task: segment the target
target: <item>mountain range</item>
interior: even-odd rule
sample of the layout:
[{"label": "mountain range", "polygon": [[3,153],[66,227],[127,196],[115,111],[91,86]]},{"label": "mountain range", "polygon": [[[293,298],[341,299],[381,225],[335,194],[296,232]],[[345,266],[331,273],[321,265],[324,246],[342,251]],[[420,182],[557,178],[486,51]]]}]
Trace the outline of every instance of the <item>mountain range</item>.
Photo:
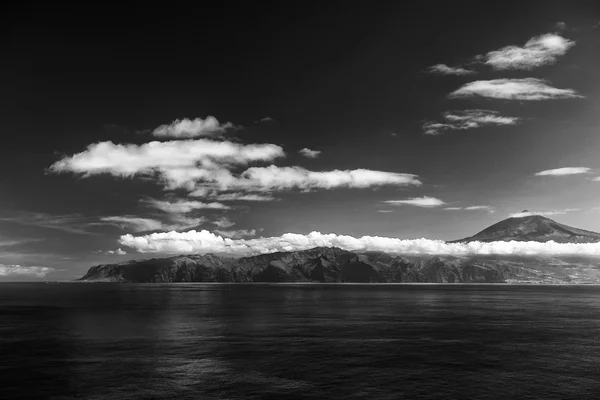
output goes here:
[{"label": "mountain range", "polygon": [[[386,283],[416,282],[431,283],[600,283],[600,259],[588,257],[574,256],[563,257],[498,255],[461,257],[442,255],[392,255],[381,252],[354,252],[336,248],[319,247],[308,250],[272,253],[240,258],[210,254],[196,254],[144,260],[133,260],[115,264],[105,264],[92,267],[80,280],[101,282],[312,282],[335,283],[339,282]],[[493,225],[470,237],[455,242],[528,241],[570,243],[592,243],[600,241],[600,234],[567,226],[540,215],[529,215],[521,217],[510,218]]]}]

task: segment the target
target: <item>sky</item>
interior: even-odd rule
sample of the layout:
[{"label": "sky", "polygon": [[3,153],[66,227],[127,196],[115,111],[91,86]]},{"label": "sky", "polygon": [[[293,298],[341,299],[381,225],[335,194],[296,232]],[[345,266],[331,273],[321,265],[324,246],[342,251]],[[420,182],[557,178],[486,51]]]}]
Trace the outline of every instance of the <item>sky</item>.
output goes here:
[{"label": "sky", "polygon": [[[454,2],[444,5],[338,1],[267,5],[229,3],[191,9],[160,6],[77,8],[41,7],[8,9],[0,37],[3,49],[1,105],[3,120],[0,168],[0,280],[72,279],[83,275],[91,265],[193,252],[260,252],[359,242],[383,249],[390,243],[435,247],[444,241],[470,236],[496,222],[527,210],[579,228],[600,231],[600,134],[600,6],[595,2]],[[405,241],[424,238],[430,242]]]}]

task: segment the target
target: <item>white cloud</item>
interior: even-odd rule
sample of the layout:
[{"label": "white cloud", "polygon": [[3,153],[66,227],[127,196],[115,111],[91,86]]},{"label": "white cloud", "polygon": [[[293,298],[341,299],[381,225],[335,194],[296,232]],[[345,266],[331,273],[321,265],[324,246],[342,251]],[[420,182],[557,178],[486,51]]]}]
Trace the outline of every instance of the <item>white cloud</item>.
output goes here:
[{"label": "white cloud", "polygon": [[498,126],[505,125],[514,125],[519,122],[520,118],[516,117],[508,117],[499,115],[498,111],[473,109],[458,111],[446,112],[442,115],[446,122],[442,123],[431,121],[426,122],[423,126],[424,133],[430,135],[436,135],[449,130],[465,130],[478,128],[484,126],[494,125]]},{"label": "white cloud", "polygon": [[475,205],[477,206],[456,207],[447,207],[443,209],[445,210],[454,211],[458,211],[462,210],[467,211],[480,211],[478,210],[486,211],[490,213],[494,213],[495,211],[493,207],[486,205]]},{"label": "white cloud", "polygon": [[476,74],[476,71],[470,70],[460,67],[451,67],[445,64],[437,64],[428,68],[427,71],[433,74],[446,75],[456,75],[460,76]]},{"label": "white cloud", "polygon": [[425,196],[421,197],[413,198],[401,200],[391,200],[383,201],[383,203],[394,206],[399,205],[409,205],[428,208],[435,207],[445,204],[442,200],[432,197]]},{"label": "white cloud", "polygon": [[159,221],[154,219],[134,217],[130,216],[111,216],[99,218],[103,221],[114,223],[122,229],[130,229],[135,232],[157,230],[161,229],[165,229],[163,223]]},{"label": "white cloud", "polygon": [[592,181],[596,182],[600,182],[600,176],[596,177],[595,177],[591,179]]},{"label": "white cloud", "polygon": [[212,221],[212,225],[213,224],[219,228],[226,228],[224,229],[231,227],[235,225],[235,223],[224,216],[220,218],[215,220],[216,221]]},{"label": "white cloud", "polygon": [[306,148],[300,149],[298,153],[307,158],[317,158],[321,153],[321,151],[313,150]]},{"label": "white cloud", "polygon": [[222,210],[227,210],[232,207],[216,202],[206,203],[198,201],[180,200],[172,202],[164,200],[150,199],[143,201],[152,207],[171,214],[179,214],[188,213],[195,210],[205,209]]},{"label": "white cloud", "polygon": [[13,276],[20,276],[39,277],[37,278],[45,277],[46,275],[54,270],[53,268],[36,266],[30,266],[12,265],[0,264],[0,277]]},{"label": "white cloud", "polygon": [[535,176],[561,176],[579,174],[585,174],[591,172],[591,169],[586,167],[567,167],[561,168],[556,169],[546,170],[536,173]]},{"label": "white cloud", "polygon": [[[259,202],[268,201],[274,201],[278,199],[270,195],[264,194],[258,194],[252,193],[246,194],[238,192],[234,192],[232,193],[226,193],[220,194],[214,197],[215,200],[220,201],[261,201]],[[189,194],[193,196],[193,193]]]},{"label": "white cloud", "polygon": [[120,255],[125,255],[128,253],[120,248],[116,249],[118,250],[111,250],[107,251],[107,254],[112,255],[117,255],[122,256]]},{"label": "white cloud", "polygon": [[169,216],[169,222],[163,222],[155,219],[134,217],[130,216],[118,216],[102,217],[101,221],[116,225],[117,226],[124,230],[127,229],[136,232],[159,230],[182,230],[194,228],[206,222],[208,220],[204,217],[191,217],[173,214]]},{"label": "white cloud", "polygon": [[357,188],[366,188],[386,185],[403,186],[421,184],[416,175],[411,174],[377,171],[365,169],[324,171],[322,172],[310,171],[300,167],[279,167],[273,165],[266,167],[252,167],[243,172],[240,178],[230,184],[232,188],[260,191],[268,191],[298,189],[308,190],[312,189]]},{"label": "white cloud", "polygon": [[381,251],[393,254],[408,254],[451,255],[460,256],[498,254],[503,255],[577,255],[600,256],[600,243],[581,244],[546,242],[494,242],[446,243],[440,240],[418,239],[408,240],[388,237],[368,236],[357,238],[350,236],[312,232],[308,235],[289,233],[276,237],[249,239],[237,239],[225,238],[204,230],[199,232],[195,231],[183,232],[166,232],[140,236],[122,235],[119,242],[123,245],[144,253],[171,253],[176,254],[199,253],[226,253],[240,256],[270,253],[280,251],[294,251],[305,250],[320,246],[341,248],[352,251]]},{"label": "white cloud", "polygon": [[569,28],[565,22],[557,22],[555,25],[556,29],[563,31]]},{"label": "white cloud", "polygon": [[262,123],[277,122],[272,118],[267,116],[267,117],[262,118],[253,122],[257,123]]},{"label": "white cloud", "polygon": [[511,69],[522,70],[531,70],[538,67],[555,63],[558,57],[563,55],[576,43],[555,34],[544,34],[544,35],[533,37],[522,47],[514,46],[508,46],[495,51],[488,52],[485,58],[485,64],[490,66],[495,70],[507,70]]},{"label": "white cloud", "polygon": [[256,230],[254,229],[250,229],[252,230],[215,230],[214,232],[224,237],[236,239],[247,237],[251,237],[256,235]]},{"label": "white cloud", "polygon": [[469,82],[449,95],[450,98],[475,97],[484,97],[498,99],[532,101],[558,99],[580,98],[584,96],[580,96],[574,89],[561,89],[549,86],[547,81],[535,78],[523,78],[521,79],[504,79],[484,80]]},{"label": "white cloud", "polygon": [[174,120],[172,123],[159,126],[152,132],[154,136],[160,137],[189,138],[203,136],[214,136],[222,133],[229,129],[234,128],[233,124],[228,122],[222,125],[214,116],[208,116],[206,119],[196,118],[192,120],[187,118]]},{"label": "white cloud", "polygon": [[377,210],[377,212],[384,213],[390,213],[394,211],[395,210],[384,209],[381,209]]},{"label": "white cloud", "polygon": [[567,213],[576,211],[580,211],[580,209],[576,208],[572,208],[574,209],[569,209],[550,211],[528,211],[528,210],[516,213],[513,213],[509,215],[509,217],[514,218],[518,218],[532,216],[537,215],[541,216],[545,216],[562,215]]},{"label": "white cloud", "polygon": [[155,141],[140,145],[128,144],[123,145],[110,142],[102,142],[90,145],[86,150],[69,157],[65,157],[51,166],[50,171],[58,173],[69,172],[81,174],[85,177],[100,174],[109,174],[122,177],[131,177],[135,175],[151,175],[158,174],[170,188],[183,187],[199,180],[215,181],[221,178],[226,180],[231,174],[225,168],[238,165],[246,165],[252,162],[271,161],[284,155],[283,149],[279,146],[271,144],[254,144],[246,145],[224,141],[216,141],[205,139],[159,142]]}]

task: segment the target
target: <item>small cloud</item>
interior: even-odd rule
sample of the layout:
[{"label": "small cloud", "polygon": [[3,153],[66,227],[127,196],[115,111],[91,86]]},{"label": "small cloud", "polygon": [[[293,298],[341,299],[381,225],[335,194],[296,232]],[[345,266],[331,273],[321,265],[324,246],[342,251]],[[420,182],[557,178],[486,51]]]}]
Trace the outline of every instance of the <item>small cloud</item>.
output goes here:
[{"label": "small cloud", "polygon": [[104,222],[112,223],[116,225],[122,229],[130,229],[135,232],[149,231],[163,229],[163,224],[159,221],[154,219],[134,217],[132,216],[110,216],[99,218]]},{"label": "small cloud", "polygon": [[385,209],[381,209],[377,210],[377,212],[384,213],[390,213],[394,211],[395,210]]},{"label": "small cloud", "polygon": [[437,64],[427,68],[427,72],[434,74],[443,75],[453,75],[462,76],[476,74],[477,72],[473,70],[466,69],[461,67],[451,67],[444,64]]},{"label": "small cloud", "polygon": [[523,217],[539,215],[540,216],[545,216],[562,215],[567,213],[576,211],[580,211],[580,209],[576,208],[571,208],[573,209],[569,209],[550,211],[531,211],[525,210],[521,212],[515,213],[510,214],[509,217],[514,218],[519,218]]},{"label": "small cloud", "polygon": [[[239,192],[234,192],[232,193],[228,193],[220,194],[214,197],[215,200],[220,201],[257,201],[261,202],[268,201],[274,201],[279,200],[271,195],[259,194],[247,194]],[[189,194],[193,196],[193,193]]]},{"label": "small cloud", "polygon": [[441,206],[446,203],[441,200],[433,197],[424,196],[422,197],[413,198],[401,200],[387,200],[382,203],[395,206],[405,205],[409,205],[428,208]]},{"label": "small cloud", "polygon": [[475,205],[477,206],[457,207],[448,207],[444,208],[444,210],[453,211],[482,211],[486,211],[490,213],[494,213],[496,211],[493,207],[485,205]]},{"label": "small cloud", "polygon": [[265,117],[255,121],[253,122],[257,124],[260,123],[266,123],[277,122],[276,120],[270,117]]},{"label": "small cloud", "polygon": [[188,213],[195,210],[205,209],[224,210],[230,209],[232,207],[216,202],[206,203],[198,201],[179,200],[172,202],[163,200],[147,199],[144,202],[152,207],[171,214],[179,214]]},{"label": "small cloud", "polygon": [[541,171],[535,174],[535,176],[563,176],[568,175],[583,174],[590,173],[592,169],[585,167],[564,167],[566,168],[561,168]]},{"label": "small cloud", "polygon": [[321,153],[321,151],[313,150],[306,148],[300,149],[298,153],[307,158],[317,158]]},{"label": "small cloud", "polygon": [[442,123],[434,121],[428,121],[423,126],[424,133],[428,135],[437,135],[446,131],[475,129],[480,127],[493,125],[497,126],[510,125],[516,125],[520,120],[520,118],[514,117],[501,116],[497,111],[488,110],[472,109],[473,110],[451,111],[446,112],[442,115],[446,122]]},{"label": "small cloud", "polygon": [[187,118],[174,120],[172,123],[159,126],[151,133],[155,136],[160,137],[185,138],[189,138],[203,136],[214,136],[219,135],[230,129],[234,128],[233,124],[229,122],[222,124],[213,116],[208,116],[206,119],[196,118],[192,120]]},{"label": "small cloud", "polygon": [[116,255],[120,256],[125,255],[128,253],[120,248],[116,249],[118,250],[111,250],[107,251],[107,254],[112,255]]},{"label": "small cloud", "polygon": [[30,266],[12,265],[0,264],[0,277],[13,276],[21,276],[38,277],[38,278],[45,277],[49,273],[54,271],[54,268],[35,266]]},{"label": "small cloud", "polygon": [[212,221],[212,224],[216,225],[219,228],[226,228],[224,229],[231,227],[235,225],[235,223],[230,220],[226,217],[222,217],[214,221]]},{"label": "small cloud", "polygon": [[228,238],[239,239],[239,238],[255,236],[256,235],[256,231],[257,230],[254,229],[250,230],[231,230],[227,231],[223,230],[215,230],[215,233]]},{"label": "small cloud", "polygon": [[[490,66],[495,70],[531,70],[538,67],[546,65],[554,64],[559,56],[563,56],[571,47],[575,45],[575,42],[564,38],[556,34],[544,34],[544,35],[533,37],[522,47],[514,46],[509,46],[487,53],[485,57],[485,64]],[[566,27],[565,23],[558,23],[562,24]]]},{"label": "small cloud", "polygon": [[483,97],[488,98],[510,100],[533,101],[560,99],[583,98],[574,89],[561,89],[550,86],[547,81],[535,78],[523,78],[521,79],[503,79],[485,80],[469,82],[453,92],[449,94],[449,98]]},{"label": "small cloud", "polygon": [[560,31],[563,31],[568,29],[568,27],[566,23],[564,22],[558,22],[555,24],[555,28]]}]

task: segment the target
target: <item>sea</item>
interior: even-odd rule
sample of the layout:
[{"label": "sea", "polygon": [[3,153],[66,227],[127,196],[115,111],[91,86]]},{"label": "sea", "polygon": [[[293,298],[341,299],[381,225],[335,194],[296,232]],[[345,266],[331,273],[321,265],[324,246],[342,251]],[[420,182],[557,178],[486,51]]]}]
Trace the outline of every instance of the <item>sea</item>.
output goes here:
[{"label": "sea", "polygon": [[61,283],[0,283],[0,399],[414,399],[600,399],[600,286],[585,285],[363,284],[159,284]]}]

